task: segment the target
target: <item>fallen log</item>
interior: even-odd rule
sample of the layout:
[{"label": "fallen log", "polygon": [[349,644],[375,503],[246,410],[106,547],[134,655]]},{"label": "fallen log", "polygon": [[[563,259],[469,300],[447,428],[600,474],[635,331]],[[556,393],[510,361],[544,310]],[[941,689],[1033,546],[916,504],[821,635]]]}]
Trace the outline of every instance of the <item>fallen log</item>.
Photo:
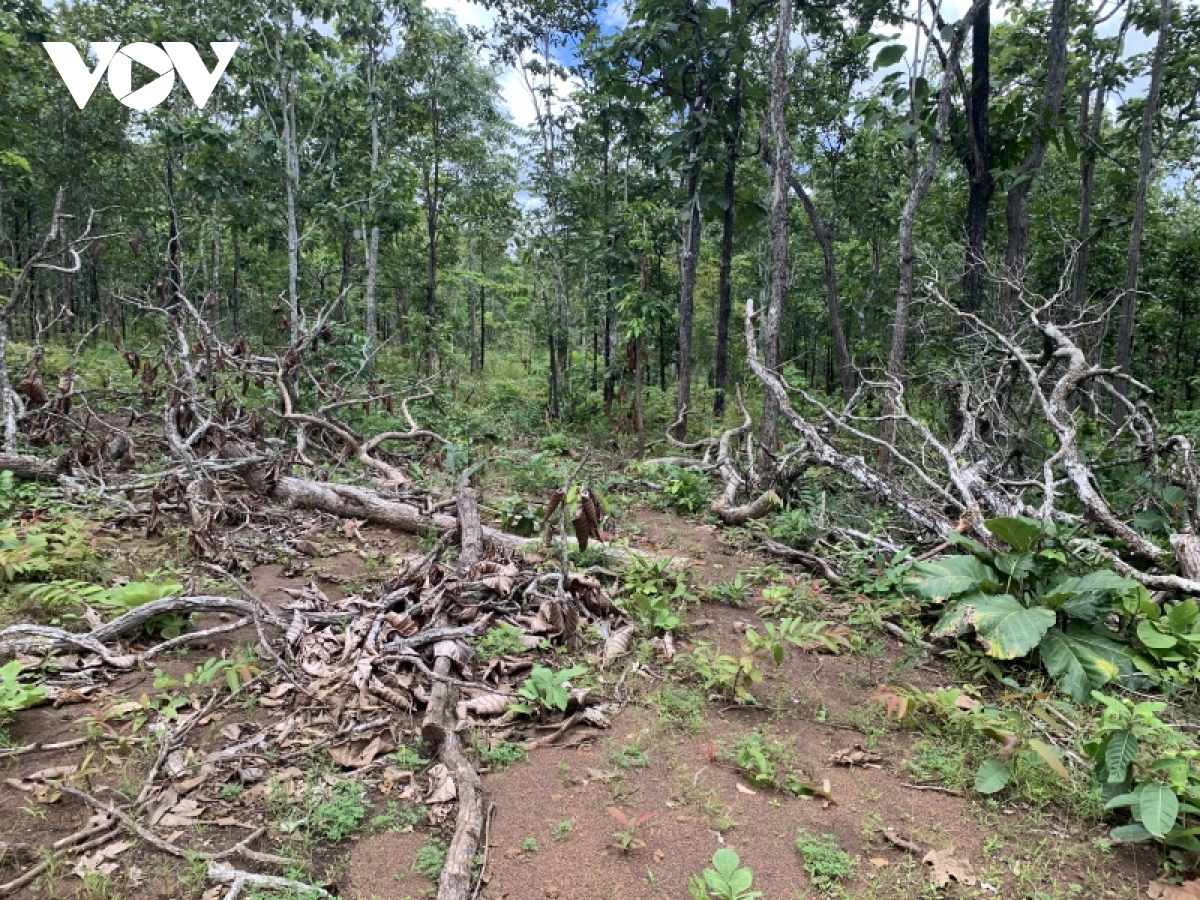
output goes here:
[{"label": "fallen log", "polygon": [[[434,672],[442,677],[434,682],[422,728],[422,739],[437,751],[439,761],[447,768],[454,783],[458,807],[454,835],[447,850],[438,887],[438,900],[469,900],[471,893],[471,873],[484,822],[484,812],[478,775],[464,753],[456,726],[455,708],[458,698],[458,689],[446,679],[455,659],[450,653],[440,654],[438,644]],[[460,491],[458,505],[461,549],[459,561],[459,574],[464,577],[482,556],[482,537],[475,490],[465,487]]]}]

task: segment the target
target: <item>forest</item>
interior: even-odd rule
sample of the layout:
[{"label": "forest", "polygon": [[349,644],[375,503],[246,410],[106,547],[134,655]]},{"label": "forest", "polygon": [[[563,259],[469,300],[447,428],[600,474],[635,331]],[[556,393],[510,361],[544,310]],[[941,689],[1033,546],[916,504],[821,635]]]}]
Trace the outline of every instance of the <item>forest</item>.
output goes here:
[{"label": "forest", "polygon": [[1200,7],[1186,0],[192,0],[5,0],[0,6],[0,763],[0,897],[165,900],[613,898],[1200,898]]}]

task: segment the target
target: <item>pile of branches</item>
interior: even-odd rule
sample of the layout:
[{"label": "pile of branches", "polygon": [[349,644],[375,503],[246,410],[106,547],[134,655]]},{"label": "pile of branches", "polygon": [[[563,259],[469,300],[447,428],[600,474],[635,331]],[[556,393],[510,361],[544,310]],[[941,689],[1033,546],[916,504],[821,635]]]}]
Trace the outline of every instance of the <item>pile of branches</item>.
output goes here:
[{"label": "pile of branches", "polygon": [[[429,821],[451,832],[438,891],[439,900],[466,900],[476,882],[475,857],[487,818],[478,776],[460,737],[466,728],[514,739],[529,737],[527,747],[555,742],[574,726],[607,728],[614,703],[575,689],[561,717],[541,720],[516,715],[517,687],[534,662],[525,654],[477,663],[469,640],[500,621],[520,630],[529,649],[550,641],[580,651],[584,624],[608,639],[595,650],[607,662],[625,651],[633,628],[613,606],[602,582],[611,572],[536,572],[522,557],[484,548],[474,489],[463,487],[456,503],[461,527],[424,556],[407,559],[394,577],[370,591],[333,602],[311,583],[278,610],[267,607],[233,576],[228,576],[245,597],[173,597],[143,605],[85,634],[25,624],[0,631],[0,656],[44,657],[56,652],[60,683],[48,682],[51,697],[68,690],[86,694],[109,673],[147,663],[165,651],[250,626],[257,630],[259,655],[268,661],[266,669],[180,716],[149,723],[158,751],[142,788],[131,802],[118,804],[83,790],[70,767],[42,770],[16,786],[32,791],[50,790],[83,800],[96,814],[84,829],[54,849],[106,859],[128,847],[127,837],[177,857],[207,860],[210,878],[235,897],[244,885],[275,885],[323,895],[325,890],[261,872],[297,862],[261,846],[267,837],[265,802],[270,791],[307,791],[302,763],[325,749],[347,778],[426,807]],[[138,650],[146,623],[165,614],[223,613],[237,618]],[[224,850],[207,850],[182,844],[183,829],[201,817],[248,827],[251,833]],[[252,699],[262,710],[246,725],[230,724],[202,736],[203,729],[224,706]],[[404,771],[386,754],[419,738],[437,763],[423,771]],[[2,897],[31,882],[51,864],[47,859],[0,887]],[[453,568],[441,559],[456,537],[461,549]],[[34,745],[7,752],[9,756],[46,748]],[[226,864],[236,858],[251,867],[235,869]]]},{"label": "pile of branches", "polygon": [[[1157,591],[1200,595],[1200,541],[1194,530],[1200,504],[1200,476],[1189,440],[1183,435],[1165,435],[1152,410],[1152,391],[1122,370],[1097,365],[1084,350],[1086,338],[1097,329],[1097,320],[1061,321],[1065,297],[1026,297],[1025,318],[1009,333],[958,307],[942,293],[935,276],[925,285],[927,309],[960,328],[972,351],[957,357],[937,385],[938,393],[956,400],[942,424],[910,411],[904,380],[862,378],[852,399],[838,408],[765,366],[757,352],[753,301],[746,304],[745,332],[750,365],[799,438],[784,457],[797,465],[823,467],[892,511],[915,543],[938,543],[953,529],[993,547],[994,540],[983,524],[990,517],[1023,516],[1074,531],[1074,549]],[[1139,506],[1122,509],[1106,495],[1102,468],[1137,467],[1149,483],[1183,490],[1182,526],[1163,546],[1139,532],[1132,522]],[[1085,423],[1089,420],[1106,438],[1085,445]]]}]

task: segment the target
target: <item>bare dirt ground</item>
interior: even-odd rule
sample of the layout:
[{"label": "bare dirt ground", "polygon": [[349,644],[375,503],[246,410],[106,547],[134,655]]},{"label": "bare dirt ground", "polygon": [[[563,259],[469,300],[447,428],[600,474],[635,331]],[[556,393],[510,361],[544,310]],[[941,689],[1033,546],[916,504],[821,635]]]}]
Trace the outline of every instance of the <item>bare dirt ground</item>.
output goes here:
[{"label": "bare dirt ground", "polygon": [[[722,845],[735,849],[767,899],[816,896],[881,897],[1134,898],[1155,874],[1155,852],[1107,846],[1104,828],[1083,827],[1062,810],[1034,809],[914,787],[909,767],[915,735],[885,719],[870,694],[877,685],[898,679],[927,689],[947,683],[946,672],[882,636],[879,653],[836,656],[794,653],[755,690],[764,707],[746,708],[712,702],[690,709],[667,677],[636,677],[628,686],[638,699],[619,714],[610,730],[585,741],[568,734],[562,746],[533,750],[528,761],[483,774],[484,789],[495,810],[488,833],[486,875],[479,896],[487,900],[688,898],[688,882]],[[71,749],[0,758],[0,803],[6,812],[0,840],[43,848],[82,828],[92,813],[80,800],[31,793],[26,775],[49,768],[76,766],[96,797],[118,799],[136,792],[152,759],[134,740],[140,726],[128,707],[155,697],[153,672],[119,674],[102,691],[59,708],[43,707],[19,713],[8,727],[12,744],[92,739]],[[334,600],[389,571],[389,559],[415,551],[414,539],[370,528],[352,542],[329,522],[308,532],[323,548],[319,557],[264,562],[249,573],[248,586],[274,608],[312,579]],[[432,831],[426,822],[393,823],[364,831],[323,860],[322,873],[331,889],[352,900],[413,900],[431,895],[433,882],[413,868]],[[115,858],[107,882],[115,893],[96,893],[68,867],[53,868],[10,895],[21,899],[73,897],[145,900],[201,896],[203,869],[135,846]],[[763,563],[724,543],[717,528],[639,509],[626,525],[632,545],[688,558],[691,580],[697,589]],[[749,784],[726,757],[735,740],[755,729],[786,749],[788,763],[808,782],[827,785],[828,797],[800,798]],[[197,848],[226,846],[245,834],[253,802],[245,791],[207,784],[195,796],[204,813],[174,829]],[[830,893],[815,888],[796,846],[797,829],[829,836],[853,859],[853,874]],[[703,602],[688,609],[689,639],[735,648],[744,622],[755,622],[758,597],[742,610]],[[161,660],[163,672],[181,678],[207,658],[254,643],[253,629],[244,629]],[[272,722],[280,710],[230,708],[197,730],[197,752],[216,732]],[[945,851],[971,879],[937,888],[923,859],[928,851]],[[652,814],[636,833],[645,845],[622,853],[613,837],[618,828],[609,806],[633,817]],[[845,768],[831,761],[836,752],[857,746],[871,751],[874,767]],[[32,858],[10,846],[0,879],[13,878]],[[382,811],[386,799],[374,787],[367,796]]]}]

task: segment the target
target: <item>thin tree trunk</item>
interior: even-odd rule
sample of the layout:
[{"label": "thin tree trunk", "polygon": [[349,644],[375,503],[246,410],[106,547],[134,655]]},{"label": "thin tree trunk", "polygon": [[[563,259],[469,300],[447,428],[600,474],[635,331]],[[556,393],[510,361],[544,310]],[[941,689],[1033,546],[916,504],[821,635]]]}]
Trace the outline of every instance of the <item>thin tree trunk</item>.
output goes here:
[{"label": "thin tree trunk", "polygon": [[[969,183],[966,229],[966,249],[963,279],[963,309],[977,315],[983,306],[985,288],[987,224],[989,207],[994,191],[994,181],[991,169],[990,136],[990,5],[985,3],[972,25],[972,58],[970,90],[967,102],[967,123],[970,151],[966,159]],[[969,328],[964,318],[964,329]]]},{"label": "thin tree trunk", "polygon": [[[1131,368],[1139,271],[1149,183],[1154,163],[1153,140],[1154,125],[1162,82],[1167,46],[1170,39],[1172,0],[1161,0],[1158,37],[1152,63],[1150,82],[1144,104],[1139,137],[1139,162],[1135,201],[1121,305],[1121,317],[1118,338],[1116,362],[1122,373],[1130,374]],[[1119,428],[1125,417],[1124,404],[1118,401],[1113,410],[1114,425]],[[1116,381],[1116,389],[1123,396],[1127,395],[1128,385],[1124,378]]]},{"label": "thin tree trunk", "polygon": [[1026,268],[1030,232],[1028,200],[1033,181],[1042,166],[1046,150],[1046,138],[1059,115],[1066,79],[1070,0],[1054,0],[1051,12],[1047,70],[1043,96],[1031,138],[1030,148],[1018,169],[1014,183],[1006,196],[1007,243],[1005,255],[1005,275],[1000,288],[1000,312],[1002,328],[1011,328],[1019,312]]},{"label": "thin tree trunk", "polygon": [[376,300],[380,230],[375,220],[375,181],[378,170],[381,143],[379,133],[378,110],[379,101],[376,91],[376,71],[377,67],[376,48],[372,45],[368,50],[368,90],[370,97],[370,123],[371,145],[369,191],[367,207],[367,217],[370,224],[365,251],[364,320],[364,330],[368,348],[377,340],[378,329]]},{"label": "thin tree trunk", "polygon": [[895,416],[899,410],[910,310],[913,291],[915,258],[914,231],[916,216],[935,175],[943,149],[953,96],[953,79],[950,74],[957,63],[966,30],[987,0],[977,0],[956,29],[948,50],[951,64],[943,76],[937,103],[934,131],[923,163],[915,169],[909,193],[900,218],[899,231],[899,284],[887,368],[888,386],[883,395],[880,436],[884,442],[877,455],[877,467],[881,474],[888,474],[891,466],[890,446],[896,435]]},{"label": "thin tree trunk", "polygon": [[169,282],[167,294],[168,308],[174,308],[178,301],[178,295],[183,291],[181,257],[181,242],[174,193],[174,176],[173,153],[168,152],[166,168],[166,182],[169,208],[168,267],[168,278]]},{"label": "thin tree trunk", "polygon": [[[763,328],[763,363],[770,372],[777,372],[780,362],[780,336],[782,316],[790,281],[788,258],[788,187],[787,178],[791,165],[790,142],[786,119],[787,93],[792,25],[792,0],[780,0],[778,23],[771,78],[770,117],[775,163],[769,225],[772,245],[772,266],[770,296]],[[773,452],[777,445],[778,399],[768,391],[764,397],[760,439],[760,445],[764,452]]]},{"label": "thin tree trunk", "polygon": [[[725,205],[723,210],[715,355],[715,386],[713,413],[714,419],[720,421],[725,413],[728,364],[729,329],[732,310],[732,266],[734,242],[736,173],[741,139],[743,90],[741,68],[734,73],[733,95],[731,101],[731,125],[725,136],[725,165],[723,189]],[[737,1],[730,0],[730,17],[735,18],[737,14]]]},{"label": "thin tree trunk", "polygon": [[694,294],[699,257],[701,234],[701,213],[699,201],[700,171],[699,151],[700,133],[697,125],[693,122],[694,131],[689,147],[686,182],[688,219],[684,234],[684,244],[681,265],[681,280],[678,334],[678,378],[676,404],[677,424],[674,436],[683,440],[687,431],[687,412],[690,406],[691,380],[691,346],[694,316]]}]

